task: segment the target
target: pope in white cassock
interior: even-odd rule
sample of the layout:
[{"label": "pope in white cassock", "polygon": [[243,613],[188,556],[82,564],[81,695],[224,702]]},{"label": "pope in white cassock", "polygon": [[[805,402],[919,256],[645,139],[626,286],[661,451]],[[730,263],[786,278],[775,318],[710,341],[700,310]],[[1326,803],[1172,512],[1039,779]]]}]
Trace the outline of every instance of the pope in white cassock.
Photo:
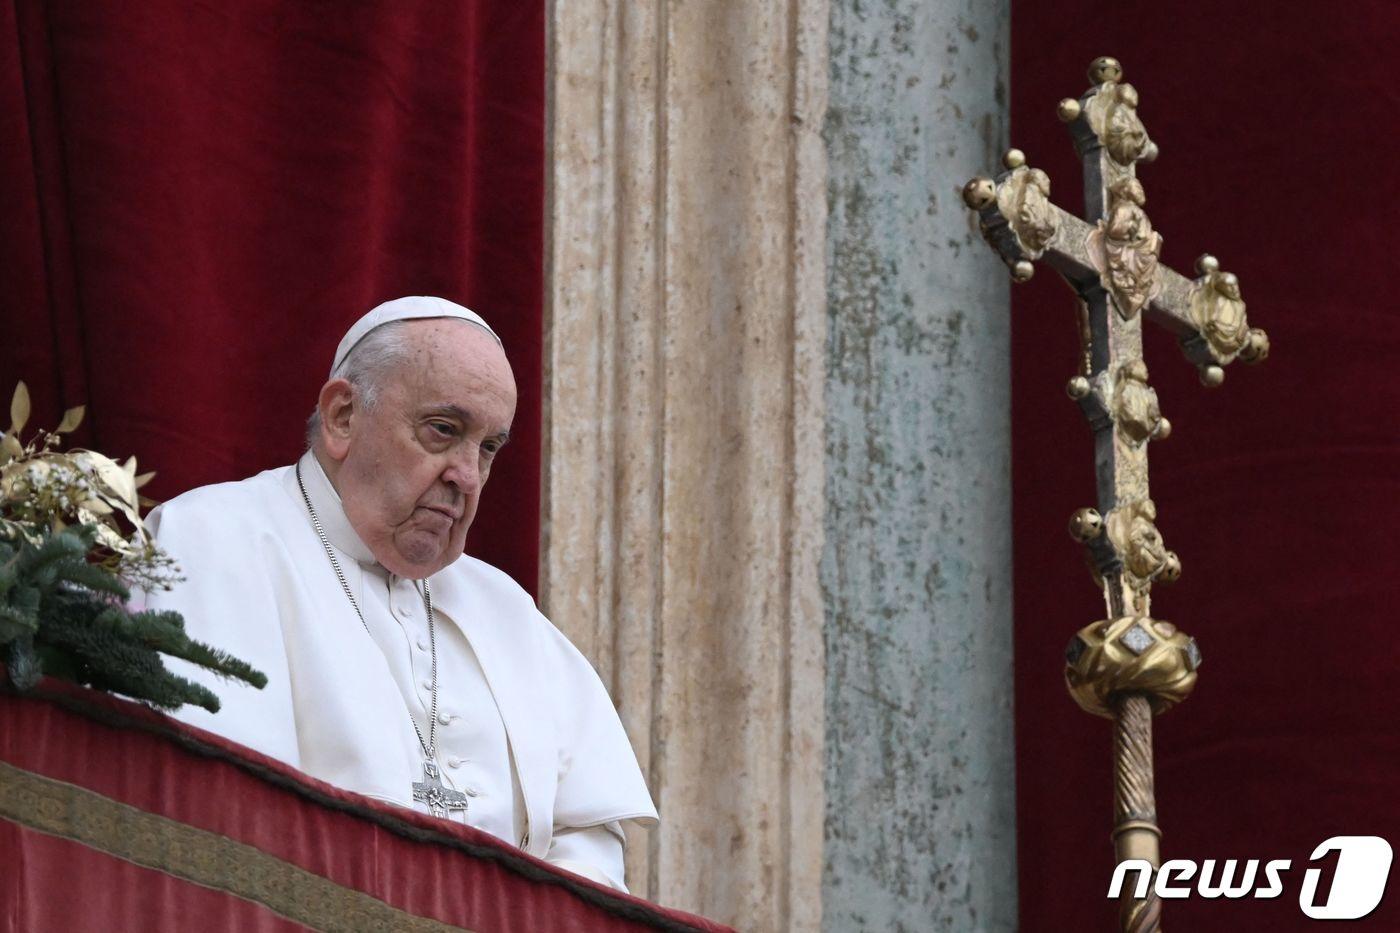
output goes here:
[{"label": "pope in white cassock", "polygon": [[[616,712],[593,668],[507,575],[463,553],[464,541],[495,457],[507,440],[517,401],[512,372],[496,334],[473,312],[440,298],[412,297],[381,304],[353,326],[341,342],[308,429],[309,449],[297,463],[244,480],[196,489],[164,504],[149,519],[159,544],[179,562],[187,581],[149,598],[150,606],[182,612],[191,635],[243,658],[269,675],[264,691],[229,682],[211,683],[224,704],[217,716],[186,706],[181,718],[269,755],[338,787],[475,826],[568,870],[623,888],[623,820],[655,821],[657,815]],[[172,661],[179,674],[210,683],[196,668]]]}]

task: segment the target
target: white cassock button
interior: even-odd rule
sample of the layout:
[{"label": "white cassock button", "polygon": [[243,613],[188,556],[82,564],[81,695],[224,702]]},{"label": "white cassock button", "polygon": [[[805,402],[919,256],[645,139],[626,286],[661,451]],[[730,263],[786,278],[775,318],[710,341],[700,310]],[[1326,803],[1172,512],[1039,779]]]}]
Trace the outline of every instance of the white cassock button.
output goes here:
[{"label": "white cassock button", "polygon": [[395,610],[400,617],[405,618],[411,617],[412,613],[410,608],[406,606],[400,606]]},{"label": "white cassock button", "polygon": [[462,759],[455,757],[450,757],[447,762],[449,768],[456,769],[460,767],[462,763]]},{"label": "white cassock button", "polygon": [[417,641],[417,645],[418,649],[425,652],[429,650],[429,644],[424,638],[420,637]]},{"label": "white cassock button", "polygon": [[445,726],[450,725],[457,717],[446,712],[440,712],[438,718],[439,723]]},{"label": "white cassock button", "polygon": [[422,689],[431,693],[432,689],[432,684],[431,680],[425,680],[421,682]]}]

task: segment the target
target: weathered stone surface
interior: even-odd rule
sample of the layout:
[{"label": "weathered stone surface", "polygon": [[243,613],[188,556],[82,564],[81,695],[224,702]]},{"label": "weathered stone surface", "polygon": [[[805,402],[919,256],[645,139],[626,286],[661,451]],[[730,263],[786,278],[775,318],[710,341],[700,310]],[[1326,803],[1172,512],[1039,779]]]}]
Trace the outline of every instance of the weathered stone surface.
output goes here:
[{"label": "weathered stone surface", "polygon": [[557,1],[551,7],[550,217],[542,602],[609,683],[664,815],[661,830],[631,838],[629,883],[636,892],[755,930],[1011,930],[1015,917],[1010,691],[1009,392],[1005,272],[980,244],[957,195],[962,180],[991,166],[1003,142],[1007,4],[787,0],[772,3]]},{"label": "weathered stone surface", "polygon": [[628,883],[638,893],[734,923],[745,931],[819,929],[822,821],[822,611],[819,579],[822,520],[825,177],[820,129],[824,105],[826,2],[700,3],[570,0],[551,9],[550,272],[546,331],[545,492],[542,598],[546,611],[599,666],[612,691],[662,811],[662,828],[631,840]]},{"label": "weathered stone surface", "polygon": [[823,928],[834,931],[1012,931],[1016,922],[1012,732],[1008,322],[1006,269],[982,245],[957,192],[967,178],[991,169],[1005,143],[1008,3],[833,0],[830,31],[830,105],[825,130],[829,161],[826,545],[822,573],[826,605],[826,827]]}]

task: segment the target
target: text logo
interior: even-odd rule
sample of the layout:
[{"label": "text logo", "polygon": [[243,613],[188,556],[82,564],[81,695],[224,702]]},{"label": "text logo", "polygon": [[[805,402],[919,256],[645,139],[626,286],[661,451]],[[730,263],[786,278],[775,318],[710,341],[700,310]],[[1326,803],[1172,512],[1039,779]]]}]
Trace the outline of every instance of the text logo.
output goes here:
[{"label": "text logo", "polygon": [[[1312,853],[1299,890],[1299,907],[1308,918],[1324,920],[1352,920],[1364,918],[1375,910],[1383,897],[1393,857],[1392,848],[1385,839],[1374,836],[1335,836],[1318,845]],[[1143,899],[1150,889],[1165,900],[1196,896],[1207,899],[1276,898],[1285,892],[1284,876],[1291,869],[1291,860],[1268,860],[1206,860],[1172,859],[1155,871],[1147,860],[1131,859],[1117,864],[1107,895],[1112,899],[1122,896],[1130,872],[1137,872],[1130,896]],[[1317,903],[1318,889],[1327,869],[1318,862],[1327,861],[1333,852],[1338,854],[1324,902]]]}]

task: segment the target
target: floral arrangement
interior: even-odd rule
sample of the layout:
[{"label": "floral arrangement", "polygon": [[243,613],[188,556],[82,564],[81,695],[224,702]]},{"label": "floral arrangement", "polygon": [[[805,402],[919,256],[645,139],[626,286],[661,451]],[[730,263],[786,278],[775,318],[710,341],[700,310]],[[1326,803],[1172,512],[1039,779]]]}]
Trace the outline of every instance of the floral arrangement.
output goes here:
[{"label": "floral arrangement", "polygon": [[60,451],[62,435],[75,431],[85,414],[82,405],[67,411],[55,431],[37,430],[26,444],[21,437],[32,407],[26,385],[20,382],[11,401],[9,430],[0,436],[0,658],[15,690],[30,690],[44,674],[131,697],[170,710],[189,702],[217,712],[220,702],[208,688],[168,671],[161,655],[169,655],[261,688],[267,678],[243,662],[186,636],[182,616],[170,611],[132,611],[128,605],[132,590],[168,589],[180,580],[175,563],[155,543],[141,520],[140,508],[154,504],[138,493],[154,474],[137,475],[135,457],[122,464],[91,450]]}]

